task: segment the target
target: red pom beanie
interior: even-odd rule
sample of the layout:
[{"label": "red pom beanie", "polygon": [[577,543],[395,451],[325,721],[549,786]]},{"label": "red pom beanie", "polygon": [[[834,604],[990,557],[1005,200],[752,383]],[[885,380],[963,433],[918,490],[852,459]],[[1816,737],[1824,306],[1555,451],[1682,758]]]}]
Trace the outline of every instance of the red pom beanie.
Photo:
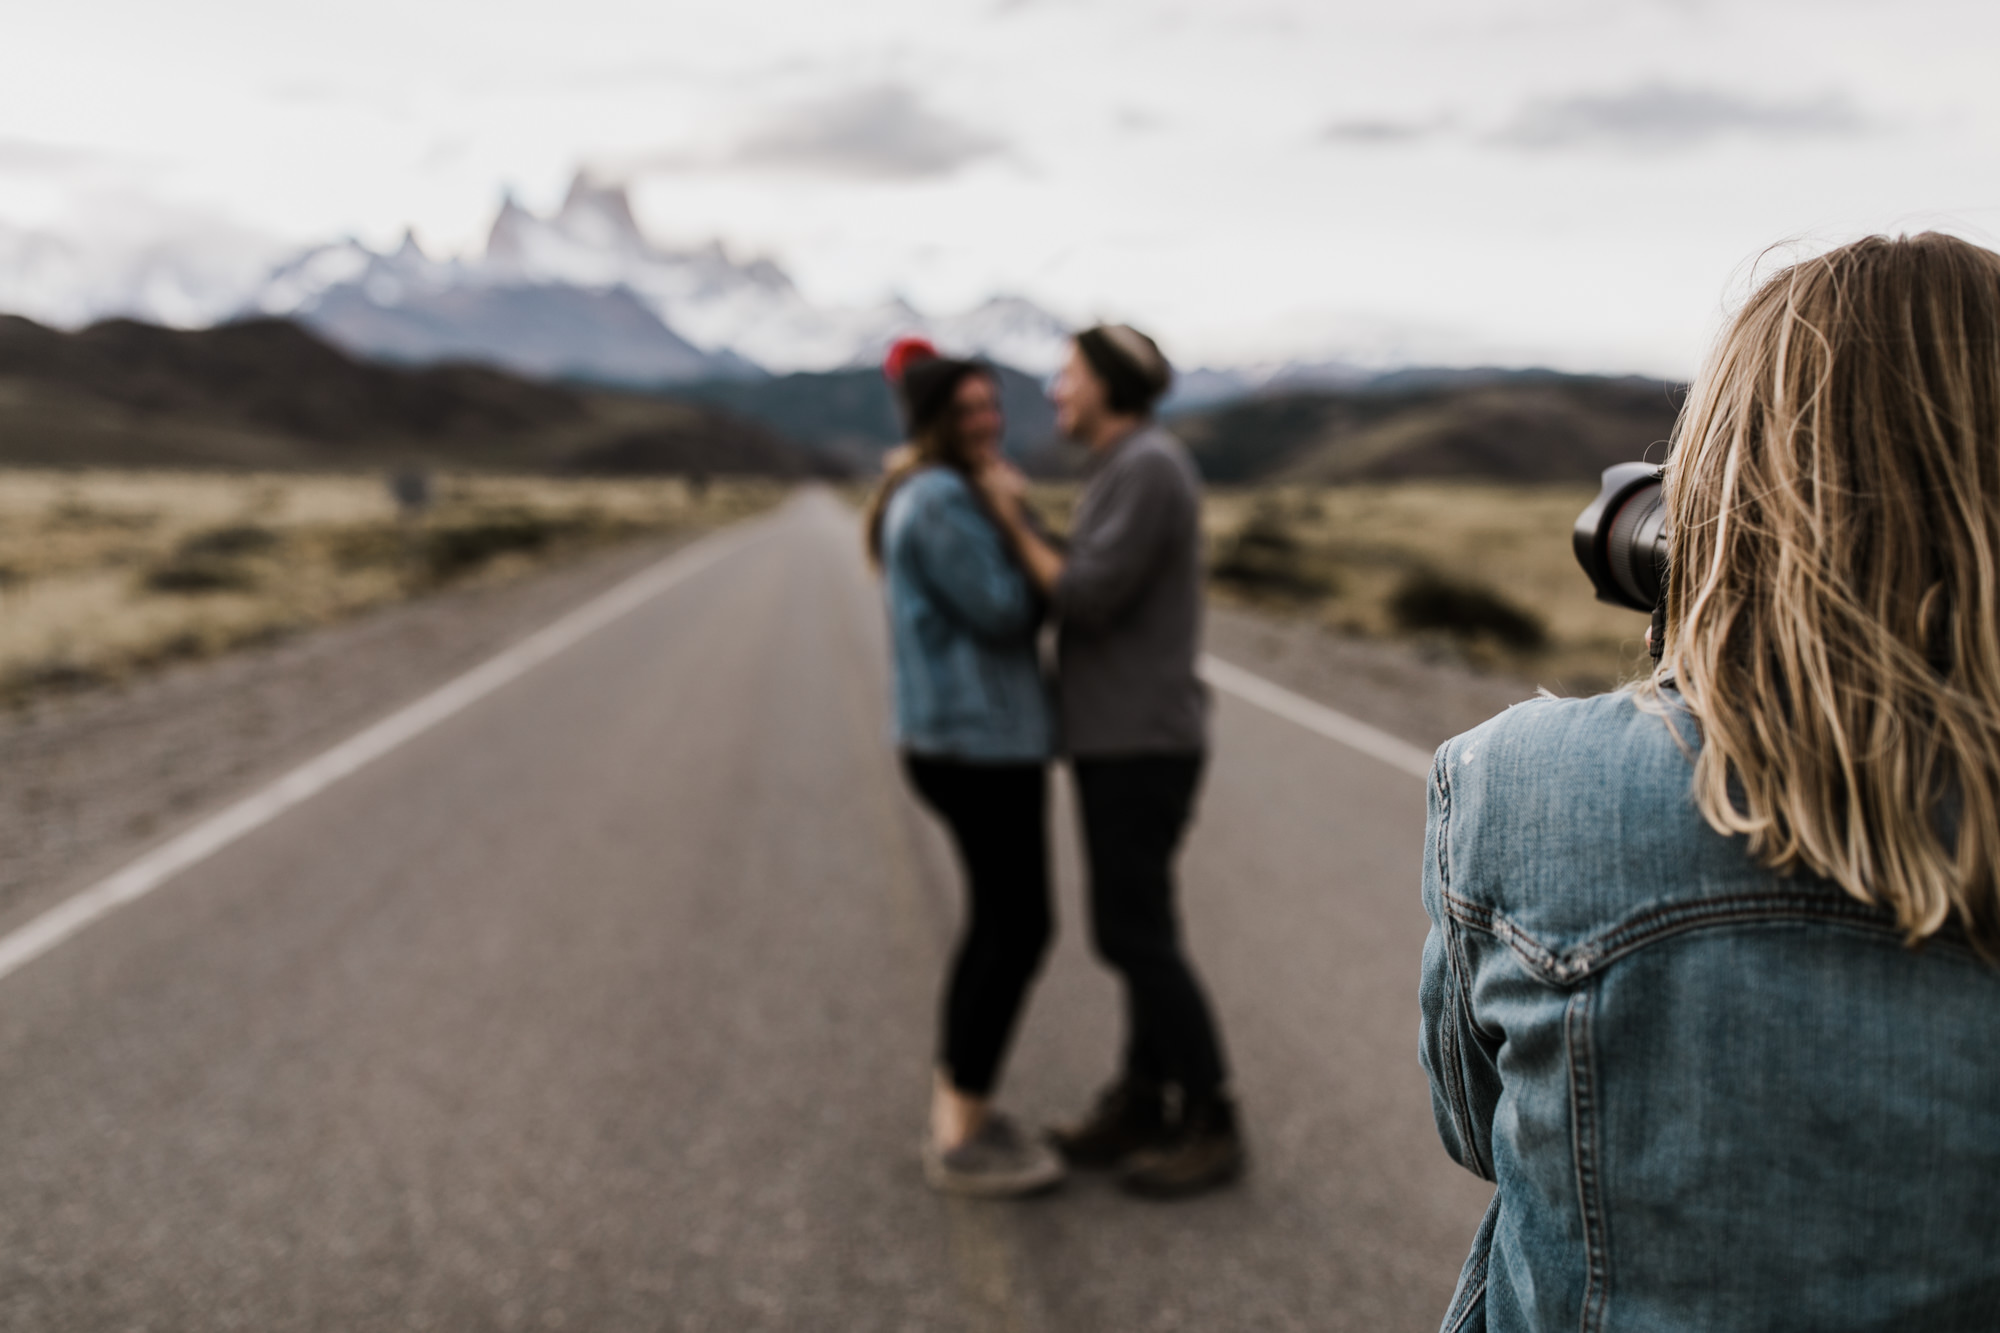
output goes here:
[{"label": "red pom beanie", "polygon": [[883,371],[902,408],[906,432],[912,439],[930,431],[948,408],[959,383],[970,375],[992,375],[992,369],[981,362],[941,356],[927,339],[907,336],[893,344],[884,360]]},{"label": "red pom beanie", "polygon": [[933,344],[926,338],[911,336],[898,339],[888,349],[882,366],[883,374],[891,386],[900,388],[909,365],[914,361],[937,358],[939,354]]}]

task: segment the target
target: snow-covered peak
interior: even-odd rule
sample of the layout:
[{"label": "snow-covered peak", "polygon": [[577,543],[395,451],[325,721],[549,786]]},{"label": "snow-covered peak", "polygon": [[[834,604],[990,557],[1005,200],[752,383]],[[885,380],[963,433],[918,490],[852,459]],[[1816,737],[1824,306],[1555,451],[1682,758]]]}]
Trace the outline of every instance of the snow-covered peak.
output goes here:
[{"label": "snow-covered peak", "polygon": [[381,259],[357,240],[349,238],[342,241],[317,246],[297,254],[274,268],[266,278],[253,303],[256,309],[267,314],[289,316],[328,288],[363,280],[372,265]]},{"label": "snow-covered peak", "polygon": [[517,261],[527,243],[527,236],[541,226],[540,220],[518,203],[510,191],[504,194],[501,204],[489,229],[484,255],[491,261],[508,262]]},{"label": "snow-covered peak", "polygon": [[437,261],[426,255],[412,232],[407,232],[397,250],[384,255],[351,238],[307,249],[272,269],[247,305],[260,313],[285,316],[309,314],[327,292],[342,288],[360,287],[374,304],[387,307],[400,304],[413,295],[447,291],[464,283],[464,266],[454,261]]},{"label": "snow-covered peak", "polygon": [[821,306],[804,297],[784,270],[768,258],[737,259],[718,241],[683,251],[652,244],[639,225],[624,187],[579,173],[557,212],[543,218],[508,197],[496,217],[478,273],[479,281],[571,285],[595,289],[626,288],[648,305],[676,333],[709,352],[733,352],[770,371],[826,370],[871,363],[897,335],[926,332],[951,348],[1040,372],[1057,366],[1068,331],[1060,320],[1021,297],[998,297],[961,314],[936,319],[895,298],[872,306]]},{"label": "snow-covered peak", "polygon": [[505,196],[489,231],[484,257],[487,263],[502,269],[539,270],[569,270],[582,266],[594,275],[608,264],[647,260],[658,256],[639,228],[623,186],[597,184],[581,173],[575,177],[559,211],[545,218],[525,208],[509,194]]},{"label": "snow-covered peak", "polygon": [[[508,196],[493,221],[478,279],[491,283],[567,284],[594,289],[629,288],[678,330],[675,316],[689,313],[682,307],[728,304],[748,291],[759,301],[783,300],[793,291],[789,276],[768,260],[736,261],[718,242],[683,252],[652,245],[639,227],[623,186],[595,182],[580,173],[573,181],[561,207],[549,217],[538,216]],[[713,341],[694,329],[680,330],[700,344]],[[721,340],[726,342],[733,322],[724,318]],[[693,324],[714,323],[695,314]]]},{"label": "snow-covered peak", "polygon": [[622,185],[595,183],[583,172],[575,176],[559,211],[550,224],[580,245],[633,255],[644,255],[651,252],[651,247],[641,231],[632,210],[627,192]]}]

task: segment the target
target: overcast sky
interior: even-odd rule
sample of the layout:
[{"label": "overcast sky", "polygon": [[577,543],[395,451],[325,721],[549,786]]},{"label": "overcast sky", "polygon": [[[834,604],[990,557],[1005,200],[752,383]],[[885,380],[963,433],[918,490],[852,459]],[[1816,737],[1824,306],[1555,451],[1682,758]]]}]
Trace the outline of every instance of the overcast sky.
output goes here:
[{"label": "overcast sky", "polygon": [[900,291],[926,307],[954,308],[997,291],[1020,291],[1075,319],[1120,316],[1154,329],[1182,363],[1333,356],[1379,363],[1492,361],[1684,375],[1773,242],[1815,248],[1869,231],[1944,227],[1992,244],[2000,234],[2000,5],[1926,0],[1402,0],[1394,5],[1323,0],[745,0],[713,5],[631,0],[350,0],[336,7],[222,0],[70,0],[12,7],[0,53],[0,222],[49,228],[141,231],[219,225],[299,243],[348,234],[389,245],[408,223],[434,253],[476,249],[504,188],[532,207],[551,208],[580,164],[630,181],[641,221],[664,244],[724,239],[734,252],[776,257],[814,298],[858,301]]}]

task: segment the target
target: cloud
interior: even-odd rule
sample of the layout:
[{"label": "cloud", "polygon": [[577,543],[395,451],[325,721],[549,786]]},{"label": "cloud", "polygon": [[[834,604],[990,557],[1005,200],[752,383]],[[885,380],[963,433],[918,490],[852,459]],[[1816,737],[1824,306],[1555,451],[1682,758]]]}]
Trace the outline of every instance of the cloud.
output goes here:
[{"label": "cloud", "polygon": [[1412,144],[1431,138],[1446,128],[1446,122],[1441,119],[1422,121],[1404,121],[1382,118],[1365,118],[1339,121],[1328,124],[1320,133],[1322,141],[1335,144],[1370,147]]},{"label": "cloud", "polygon": [[348,100],[347,96],[339,86],[329,81],[313,79],[301,79],[274,84],[265,88],[265,95],[274,101],[305,106],[329,106]]},{"label": "cloud", "polygon": [[1871,128],[1867,119],[1843,94],[1828,94],[1807,101],[1759,101],[1717,91],[1655,83],[1621,93],[1533,102],[1523,107],[1492,139],[1496,142],[1520,148],[1543,149],[1593,145],[1646,150],[1685,149],[1733,136],[1772,139],[1837,138],[1857,136]]},{"label": "cloud", "polygon": [[1156,111],[1142,107],[1126,106],[1117,110],[1113,117],[1113,124],[1121,131],[1134,134],[1145,134],[1158,132],[1167,128],[1168,119]]},{"label": "cloud", "polygon": [[94,150],[10,137],[0,137],[0,173],[48,175],[64,174],[98,165],[105,161],[105,155]]},{"label": "cloud", "polygon": [[451,134],[434,139],[418,161],[418,169],[427,173],[437,173],[453,167],[465,160],[475,145],[473,136],[465,134]]},{"label": "cloud", "polygon": [[728,165],[870,179],[915,179],[948,175],[973,161],[998,153],[1006,146],[1002,141],[927,109],[910,89],[885,83],[790,107],[744,138],[727,157]]}]

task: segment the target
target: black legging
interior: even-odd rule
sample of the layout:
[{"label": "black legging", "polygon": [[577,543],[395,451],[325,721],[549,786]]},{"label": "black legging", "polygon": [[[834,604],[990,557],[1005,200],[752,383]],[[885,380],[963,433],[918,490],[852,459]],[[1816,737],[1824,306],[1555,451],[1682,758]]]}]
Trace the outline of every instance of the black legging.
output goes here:
[{"label": "black legging", "polygon": [[943,820],[952,834],[968,889],[966,924],[946,984],[941,1027],[941,1062],[955,1089],[973,1096],[991,1093],[1029,986],[1039,968],[1052,933],[1045,812],[1047,775],[1043,764],[965,762],[905,754],[903,766],[914,789]]},{"label": "black legging", "polygon": [[1203,765],[1202,754],[1073,760],[1090,880],[1089,893],[1094,945],[1100,955],[1124,980],[1129,1024],[1125,1062],[1126,1074],[1151,1083],[1177,1083],[1188,1101],[1214,1097],[1227,1078],[1218,1032],[1207,1002],[1181,944],[1174,903],[1173,860],[1190,817]]}]

